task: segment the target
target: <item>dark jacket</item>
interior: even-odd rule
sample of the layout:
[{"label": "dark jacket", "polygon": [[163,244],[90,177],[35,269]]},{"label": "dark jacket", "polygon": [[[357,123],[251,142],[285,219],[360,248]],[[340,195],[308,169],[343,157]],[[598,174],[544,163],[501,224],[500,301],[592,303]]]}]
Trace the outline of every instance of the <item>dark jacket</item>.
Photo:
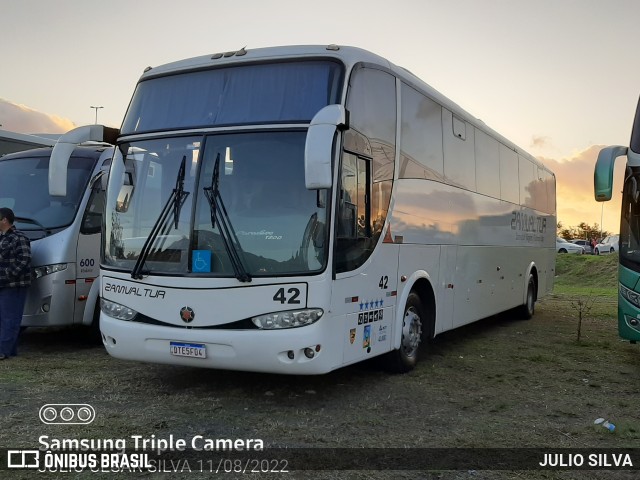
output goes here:
[{"label": "dark jacket", "polygon": [[13,226],[6,232],[0,236],[0,287],[28,287],[31,283],[31,252],[29,239],[21,232]]}]

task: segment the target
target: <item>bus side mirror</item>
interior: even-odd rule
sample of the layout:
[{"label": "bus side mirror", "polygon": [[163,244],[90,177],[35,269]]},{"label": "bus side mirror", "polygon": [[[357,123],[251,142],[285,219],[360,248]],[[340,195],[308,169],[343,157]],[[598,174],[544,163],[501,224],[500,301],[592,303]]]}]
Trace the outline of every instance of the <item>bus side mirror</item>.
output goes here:
[{"label": "bus side mirror", "polygon": [[332,157],[334,138],[337,130],[347,128],[346,109],[340,104],[324,106],[313,118],[307,133],[305,148],[305,187],[310,190],[327,189],[332,187]]},{"label": "bus side mirror", "polygon": [[84,142],[91,141],[114,143],[118,134],[118,130],[100,125],[89,125],[76,128],[60,136],[54,147],[50,158],[48,184],[49,186],[49,194],[53,196],[66,196],[67,192],[67,168],[69,159],[73,152],[76,146]]},{"label": "bus side mirror", "polygon": [[613,173],[615,161],[617,157],[627,154],[627,147],[619,146],[611,146],[602,149],[599,153],[596,164],[594,174],[594,190],[595,200],[599,202],[608,201],[612,198],[613,178]]}]

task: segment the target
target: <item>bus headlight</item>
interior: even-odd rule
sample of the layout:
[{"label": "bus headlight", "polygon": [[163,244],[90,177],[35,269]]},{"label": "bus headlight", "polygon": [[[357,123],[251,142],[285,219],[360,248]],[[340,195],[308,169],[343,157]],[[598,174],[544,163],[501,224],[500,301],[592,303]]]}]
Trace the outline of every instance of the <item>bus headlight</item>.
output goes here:
[{"label": "bus headlight", "polygon": [[67,263],[59,263],[61,264],[56,264],[40,266],[33,269],[33,274],[34,280],[50,274],[57,272],[62,271],[67,269]]},{"label": "bus headlight", "polygon": [[619,284],[619,290],[621,295],[628,301],[635,306],[640,308],[640,294],[634,291],[629,289],[621,284]]},{"label": "bus headlight", "polygon": [[107,315],[117,319],[128,321],[133,320],[138,313],[134,310],[118,303],[107,300],[101,298],[100,303],[101,311]]},{"label": "bus headlight", "polygon": [[252,318],[252,322],[259,328],[264,329],[278,329],[299,327],[309,325],[314,323],[322,317],[323,313],[323,309],[303,309],[305,310],[286,311],[276,312],[268,314],[256,316]]}]

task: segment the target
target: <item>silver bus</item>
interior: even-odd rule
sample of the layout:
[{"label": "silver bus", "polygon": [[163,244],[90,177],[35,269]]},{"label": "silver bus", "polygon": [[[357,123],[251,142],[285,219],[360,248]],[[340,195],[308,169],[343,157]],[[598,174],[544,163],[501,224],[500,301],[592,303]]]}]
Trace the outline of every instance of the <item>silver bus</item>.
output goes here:
[{"label": "silver bus", "polygon": [[45,327],[81,324],[98,326],[94,319],[98,318],[97,309],[100,243],[106,179],[103,175],[109,166],[113,152],[112,146],[101,143],[94,143],[75,147],[61,175],[66,181],[67,188],[66,195],[58,196],[50,195],[48,185],[52,148],[39,148],[6,155],[0,158],[0,206],[11,208],[16,215],[15,226],[30,238],[32,252],[32,283],[27,296],[22,323],[22,327]]}]

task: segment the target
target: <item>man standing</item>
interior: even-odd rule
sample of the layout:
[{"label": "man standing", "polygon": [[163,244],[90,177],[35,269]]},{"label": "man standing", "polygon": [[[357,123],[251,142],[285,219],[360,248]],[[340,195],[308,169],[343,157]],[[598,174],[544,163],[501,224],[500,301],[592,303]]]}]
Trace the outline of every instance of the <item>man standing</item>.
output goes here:
[{"label": "man standing", "polygon": [[17,354],[17,345],[25,302],[28,288],[31,282],[31,252],[29,239],[13,225],[15,218],[14,212],[8,208],[0,208],[0,360],[4,360]]}]

